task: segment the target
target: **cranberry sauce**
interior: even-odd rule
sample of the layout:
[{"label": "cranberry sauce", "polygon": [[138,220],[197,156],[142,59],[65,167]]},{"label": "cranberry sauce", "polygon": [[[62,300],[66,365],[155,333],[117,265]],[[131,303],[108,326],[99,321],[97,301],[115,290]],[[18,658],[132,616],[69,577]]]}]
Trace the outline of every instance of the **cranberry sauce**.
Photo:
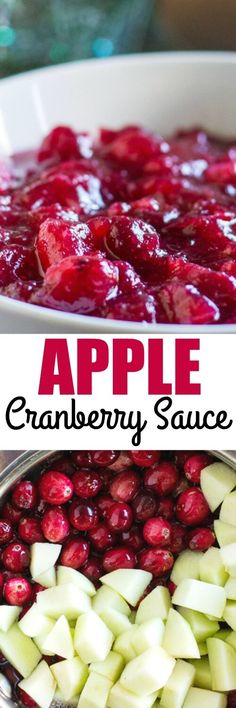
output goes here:
[{"label": "cranberry sauce", "polygon": [[210,324],[217,323],[236,323],[236,142],[217,140],[199,129],[180,131],[167,140],[140,127],[128,126],[117,131],[102,129],[95,142],[87,133],[77,133],[64,126],[54,129],[43,141],[38,151],[27,158],[18,156],[0,164],[0,293],[9,297],[58,310],[113,319],[154,323]]}]

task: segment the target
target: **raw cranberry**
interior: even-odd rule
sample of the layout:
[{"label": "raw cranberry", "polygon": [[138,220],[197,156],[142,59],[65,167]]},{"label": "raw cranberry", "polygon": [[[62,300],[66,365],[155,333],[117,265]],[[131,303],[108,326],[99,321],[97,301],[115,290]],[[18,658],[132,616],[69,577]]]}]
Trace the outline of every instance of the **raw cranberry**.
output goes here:
[{"label": "raw cranberry", "polygon": [[184,471],[187,478],[192,484],[200,484],[201,470],[212,462],[212,458],[208,455],[204,453],[200,453],[198,454],[192,455],[188,457],[184,464]]},{"label": "raw cranberry", "polygon": [[27,543],[32,544],[36,542],[43,542],[43,536],[40,521],[36,518],[30,517],[22,517],[19,522],[18,529],[18,534],[21,540]]},{"label": "raw cranberry", "polygon": [[47,510],[44,514],[41,523],[43,533],[45,538],[49,541],[53,543],[59,543],[63,541],[69,533],[70,527],[68,517],[64,509],[55,506]]},{"label": "raw cranberry", "polygon": [[0,595],[1,595],[4,583],[4,576],[2,572],[0,572]]},{"label": "raw cranberry", "polygon": [[172,567],[174,562],[174,558],[172,554],[169,550],[157,548],[152,548],[141,551],[139,558],[139,565],[141,569],[150,572],[155,576],[161,576],[170,571]]},{"label": "raw cranberry", "polygon": [[4,567],[8,570],[15,572],[20,572],[29,566],[30,558],[29,548],[21,543],[16,542],[12,542],[3,550],[2,555],[2,560]]},{"label": "raw cranberry", "polygon": [[107,513],[109,509],[110,509],[114,502],[114,500],[108,495],[103,494],[103,495],[98,496],[96,500],[96,505],[99,511],[101,517],[106,520]]},{"label": "raw cranberry", "polygon": [[128,502],[132,500],[136,494],[139,488],[141,483],[141,479],[139,474],[133,470],[129,470],[116,475],[110,484],[109,491],[111,495],[114,500]]},{"label": "raw cranberry", "polygon": [[103,572],[102,562],[100,558],[91,555],[88,560],[87,560],[83,566],[83,574],[87,577],[93,582],[94,582],[98,581],[101,576],[102,576]]},{"label": "raw cranberry", "polygon": [[194,451],[175,451],[174,454],[174,461],[177,466],[178,467],[182,468],[184,465],[189,456],[193,456],[191,455],[194,454]]},{"label": "raw cranberry", "polygon": [[177,586],[172,582],[174,581],[169,580],[167,586],[171,596],[172,595],[173,595]]},{"label": "raw cranberry", "polygon": [[131,455],[133,462],[139,466],[144,467],[149,467],[155,463],[158,463],[160,458],[160,452],[158,451],[133,451],[132,450]]},{"label": "raw cranberry", "polygon": [[90,471],[85,469],[83,470],[77,471],[73,474],[72,479],[75,494],[80,497],[86,499],[94,497],[98,494],[101,489],[102,485],[100,474],[93,470]]},{"label": "raw cranberry", "polygon": [[173,524],[172,529],[172,534],[171,538],[170,547],[171,552],[175,555],[177,555],[187,547],[188,543],[187,536],[187,532],[185,527],[180,525],[181,524]]},{"label": "raw cranberry", "polygon": [[71,476],[74,471],[74,467],[72,463],[72,461],[70,457],[64,457],[60,459],[55,461],[54,463],[50,464],[50,469],[52,470],[54,469],[63,473],[66,475]]},{"label": "raw cranberry", "polygon": [[104,554],[103,559],[103,570],[108,573],[121,568],[134,568],[136,564],[136,557],[133,551],[129,547],[121,546],[109,550]]},{"label": "raw cranberry", "polygon": [[32,590],[31,603],[32,603],[36,601],[37,595],[39,592],[43,592],[46,588],[42,586],[42,585],[38,583],[34,583],[31,588]]},{"label": "raw cranberry", "polygon": [[0,519],[0,544],[4,544],[8,542],[12,539],[13,535],[13,531],[11,523],[6,520],[2,519]]},{"label": "raw cranberry", "polygon": [[37,708],[37,704],[35,702],[23,689],[18,686],[17,689],[17,693],[20,703],[27,707],[28,708]]},{"label": "raw cranberry", "polygon": [[78,530],[83,531],[87,531],[95,527],[98,521],[98,514],[97,509],[92,502],[88,502],[80,500],[74,500],[69,508],[69,519],[72,526]]},{"label": "raw cranberry", "polygon": [[158,495],[162,496],[170,494],[174,491],[179,479],[179,474],[177,469],[173,463],[167,462],[160,462],[162,463],[156,464],[144,471],[144,484],[147,489],[154,492]]},{"label": "raw cranberry", "polygon": [[174,499],[179,497],[179,495],[185,491],[190,488],[189,482],[188,482],[187,478],[183,476],[184,477],[180,477],[179,481],[173,493],[173,495]]},{"label": "raw cranberry", "polygon": [[108,465],[109,468],[116,473],[125,471],[127,469],[131,466],[132,466],[132,460],[129,453],[128,452],[124,452],[122,451],[118,456],[116,460],[112,464]]},{"label": "raw cranberry", "polygon": [[207,518],[210,512],[210,510],[205,498],[201,490],[197,488],[191,488],[181,493],[178,498],[176,508],[176,515],[180,522],[181,522],[188,526],[195,526],[204,522]]},{"label": "raw cranberry", "polygon": [[103,551],[113,546],[117,537],[115,535],[105,524],[101,523],[95,526],[89,533],[89,538],[92,543],[93,547],[98,551]]},{"label": "raw cranberry", "polygon": [[99,471],[99,475],[102,485],[102,490],[106,490],[106,492],[109,488],[112,476],[113,476],[111,470],[107,469],[100,469]]},{"label": "raw cranberry", "polygon": [[191,531],[188,535],[188,545],[191,550],[206,551],[210,547],[215,544],[215,535],[211,528],[203,528],[199,527],[201,528],[196,528]]},{"label": "raw cranberry", "polygon": [[155,514],[157,506],[157,501],[154,495],[146,492],[137,495],[133,501],[132,506],[135,520],[139,522],[144,522]]},{"label": "raw cranberry", "polygon": [[172,531],[172,527],[169,522],[165,519],[161,517],[154,517],[147,520],[144,525],[143,530],[143,535],[146,542],[150,545],[156,546],[163,547],[169,546],[171,538]]},{"label": "raw cranberry", "polygon": [[37,501],[37,494],[36,489],[34,485],[31,481],[27,480],[22,480],[17,483],[14,489],[12,495],[12,501],[15,506],[21,509],[29,509],[31,510],[35,508]]},{"label": "raw cranberry", "polygon": [[126,546],[131,546],[131,547],[135,552],[139,550],[143,547],[143,536],[142,532],[141,527],[137,525],[133,525],[129,530],[122,532],[121,537],[122,535],[122,540]]},{"label": "raw cranberry", "polygon": [[77,569],[81,567],[87,560],[89,555],[90,544],[83,539],[74,538],[67,541],[63,546],[60,558],[60,564]]},{"label": "raw cranberry", "polygon": [[71,455],[71,459],[74,464],[79,467],[83,467],[87,468],[87,467],[91,466],[91,457],[90,452],[86,451],[73,451]]},{"label": "raw cranberry", "polygon": [[165,496],[167,497],[163,497],[158,501],[157,512],[158,515],[163,517],[168,520],[171,520],[174,516],[174,502],[172,498],[173,497],[169,497]]},{"label": "raw cranberry", "polygon": [[124,531],[129,529],[132,523],[133,519],[133,514],[130,506],[124,502],[116,502],[108,509],[106,516],[106,520],[109,527],[112,531],[119,532]]},{"label": "raw cranberry", "polygon": [[29,603],[31,599],[32,587],[30,583],[26,578],[20,577],[15,577],[6,581],[4,586],[3,591],[4,598],[7,603],[11,605],[23,606]]},{"label": "raw cranberry", "polygon": [[59,471],[50,470],[43,473],[39,481],[39,491],[43,501],[45,501],[49,504],[55,505],[59,505],[65,503],[70,500],[73,494],[73,486],[72,482],[70,478]]},{"label": "raw cranberry", "polygon": [[18,523],[22,515],[22,511],[18,509],[17,509],[8,501],[6,501],[2,509],[2,515],[4,519],[6,519],[14,525]]},{"label": "raw cranberry", "polygon": [[112,450],[108,451],[104,450],[105,451],[91,451],[91,459],[93,464],[102,467],[108,467],[108,466],[113,464],[118,457],[119,453],[119,452]]}]

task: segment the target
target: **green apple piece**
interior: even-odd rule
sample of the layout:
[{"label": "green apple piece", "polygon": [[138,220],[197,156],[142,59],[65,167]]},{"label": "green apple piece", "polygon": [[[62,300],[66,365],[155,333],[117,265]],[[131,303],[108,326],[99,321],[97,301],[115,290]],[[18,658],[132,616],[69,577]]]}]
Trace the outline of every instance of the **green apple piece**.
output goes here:
[{"label": "green apple piece", "polygon": [[96,595],[92,599],[92,609],[99,615],[105,611],[109,608],[107,607],[112,608],[125,615],[129,616],[131,612],[130,608],[126,601],[116,592],[112,589],[104,585],[97,590]]},{"label": "green apple piece", "polygon": [[136,695],[132,692],[124,689],[119,680],[112,688],[110,692],[107,705],[108,705],[108,708],[150,708],[155,705],[155,698],[156,694],[151,694],[148,696],[140,696]]},{"label": "green apple piece", "polygon": [[130,605],[135,607],[142,596],[145,590],[152,580],[152,574],[146,571],[135,569],[119,569],[101,577],[100,579],[102,583],[119,593]]},{"label": "green apple piece", "polygon": [[226,708],[227,704],[227,698],[224,694],[215,692],[208,690],[197,688],[192,687],[189,691],[186,699],[184,703],[183,708]]},{"label": "green apple piece", "polygon": [[174,564],[171,574],[170,578],[173,583],[178,586],[181,581],[186,578],[189,579],[200,579],[200,561],[203,557],[203,553],[199,551],[192,551],[187,549],[181,552],[177,558]]},{"label": "green apple piece", "polygon": [[[65,700],[61,692],[57,686],[54,696],[53,701],[53,705],[60,705],[60,707],[64,705],[63,704],[65,705]],[[75,695],[74,697],[70,699],[70,706],[77,708],[79,697],[79,695]],[[50,667],[51,669],[53,668],[51,667]]]},{"label": "green apple piece", "polygon": [[159,618],[155,618],[145,622],[140,625],[138,625],[131,640],[134,650],[137,655],[141,654],[148,649],[162,644],[163,640],[164,634],[165,629],[163,621]]},{"label": "green apple piece", "polygon": [[204,554],[200,561],[200,580],[222,586],[224,586],[228,577],[228,575],[225,569],[222,559],[221,554],[219,549],[215,547],[210,547]]},{"label": "green apple piece", "polygon": [[25,691],[37,704],[41,708],[49,708],[54,696],[56,688],[56,682],[52,673],[47,664],[45,660],[42,660],[34,670],[29,677],[22,680],[19,685],[21,689]]},{"label": "green apple piece", "polygon": [[40,583],[43,587],[50,588],[48,587],[53,587],[57,584],[56,581],[56,572],[55,567],[51,567],[46,571],[38,576],[34,578],[35,582]]},{"label": "green apple piece", "polygon": [[176,662],[174,658],[168,655],[164,648],[158,646],[147,650],[140,655],[129,662],[126,666],[121,675],[120,680],[121,685],[128,691],[132,691],[136,694],[144,696],[153,693],[163,687],[167,682],[174,668]]},{"label": "green apple piece", "polygon": [[44,643],[44,648],[49,651],[53,652],[61,657],[65,659],[72,659],[74,655],[74,650],[72,638],[71,631],[68,621],[63,614],[56,622],[50,633],[47,636]]},{"label": "green apple piece", "polygon": [[225,641],[229,644],[236,650],[236,631],[230,631],[225,638],[224,642]]},{"label": "green apple piece", "polygon": [[108,608],[99,615],[112,632],[115,637],[132,628],[132,625],[127,616],[119,612],[113,608]]},{"label": "green apple piece", "polygon": [[226,605],[223,614],[223,618],[226,623],[235,631],[236,631],[236,602],[230,600],[226,602]]},{"label": "green apple piece", "polygon": [[220,627],[219,623],[216,620],[214,621],[209,620],[204,614],[190,609],[179,607],[178,610],[180,613],[187,621],[189,623],[195,638],[198,643],[204,642],[205,639],[209,637],[214,636]]},{"label": "green apple piece", "polygon": [[236,577],[236,542],[232,543],[222,547],[221,546],[220,552],[223,564],[224,564],[225,568],[230,575],[234,577]]},{"label": "green apple piece", "polygon": [[225,591],[226,595],[226,598],[230,600],[235,600],[236,602],[236,578],[231,577],[230,576],[224,586]]},{"label": "green apple piece", "polygon": [[37,542],[37,543],[32,544],[30,548],[31,554],[30,572],[33,579],[39,576],[50,568],[55,566],[57,560],[60,554],[62,546],[60,544],[44,543]]},{"label": "green apple piece", "polygon": [[84,686],[88,676],[88,667],[83,663],[79,657],[73,657],[73,658],[58,662],[51,666],[51,670],[58,685],[63,698],[65,701],[69,701],[75,696],[81,692]]},{"label": "green apple piece", "polygon": [[223,502],[221,506],[220,513],[219,517],[222,522],[236,526],[236,491],[235,491],[228,494],[226,495]]},{"label": "green apple piece", "polygon": [[199,652],[201,657],[206,656],[208,654],[206,642],[200,642],[199,644],[198,642],[198,646]]},{"label": "green apple piece", "polygon": [[80,616],[77,621],[75,629],[74,644],[76,651],[84,662],[87,664],[96,661],[101,661],[105,660],[109,653],[114,639],[113,634],[99,616],[92,610],[91,611]]},{"label": "green apple piece", "polygon": [[91,671],[80,696],[78,704],[78,708],[106,708],[109,694],[112,687],[112,682],[106,677],[100,674],[95,673]]},{"label": "green apple piece", "polygon": [[91,604],[91,600],[87,594],[70,584],[50,588],[37,594],[37,604],[40,612],[54,618],[58,619],[61,615],[65,615],[68,620],[77,618],[81,614],[90,610]]},{"label": "green apple piece", "polygon": [[60,565],[57,568],[57,585],[63,585],[71,583],[87,594],[92,597],[96,594],[96,589],[93,583],[80,572],[72,568]]},{"label": "green apple piece", "polygon": [[220,587],[216,585],[193,579],[183,579],[174,592],[172,599],[173,604],[174,604],[201,612],[205,614],[209,614],[215,618],[220,619],[222,616],[225,608],[226,598],[224,588]]},{"label": "green apple piece", "polygon": [[17,619],[20,613],[22,608],[18,606],[2,605],[0,605],[0,630],[4,632],[7,632],[12,625]]},{"label": "green apple piece", "polygon": [[56,621],[49,618],[47,618],[48,622],[48,627],[47,631],[40,634],[34,637],[34,642],[38,648],[41,654],[48,656],[54,656],[54,652],[45,649],[45,642],[49,633],[53,628],[55,625]]},{"label": "green apple piece", "polygon": [[225,629],[226,628],[221,628],[218,632],[216,632],[215,636],[214,634],[215,638],[223,639],[221,640],[226,641],[227,639],[227,638],[231,632],[231,630],[229,628]]},{"label": "green apple piece", "polygon": [[23,633],[30,637],[35,637],[40,634],[50,632],[52,628],[51,623],[51,619],[42,614],[39,610],[37,603],[34,603],[18,623],[19,627]]},{"label": "green apple piece", "polygon": [[195,687],[204,688],[202,689],[212,690],[212,680],[210,666],[208,656],[204,656],[199,660],[192,660],[191,663],[195,670],[195,674],[193,683]]},{"label": "green apple piece", "polygon": [[212,678],[212,689],[218,691],[230,691],[236,689],[236,653],[232,646],[221,640],[213,638],[207,639],[207,644],[210,667]]},{"label": "green apple piece", "polygon": [[197,643],[189,623],[180,613],[173,609],[170,609],[166,624],[163,642],[163,648],[172,656],[176,658],[200,658],[200,655]]},{"label": "green apple piece", "polygon": [[160,704],[164,708],[182,708],[183,704],[188,692],[194,681],[195,671],[194,667],[190,664],[182,660],[178,659],[176,663],[173,671],[162,692]]},{"label": "green apple piece", "polygon": [[158,586],[153,590],[140,602],[136,615],[135,623],[140,624],[148,620],[155,618],[159,618],[163,620],[167,619],[168,614],[171,604],[170,595],[168,589],[162,586]]},{"label": "green apple piece", "polygon": [[212,512],[214,512],[217,508],[224,500],[226,496],[236,487],[236,472],[229,466],[222,462],[216,462],[202,469],[200,482],[203,493]]},{"label": "green apple piece", "polygon": [[225,523],[219,519],[214,520],[214,530],[216,537],[218,543],[220,547],[227,545],[231,543],[236,542],[236,527],[231,524]]},{"label": "green apple piece", "polygon": [[11,626],[7,632],[0,631],[0,650],[9,662],[24,678],[28,677],[35,668],[41,659],[41,655],[31,638],[27,637],[20,629],[16,623]]},{"label": "green apple piece", "polygon": [[136,630],[136,626],[132,624],[132,628],[117,637],[113,646],[114,651],[121,655],[124,658],[125,662],[128,662],[137,656],[133,646],[133,639],[135,635]]},{"label": "green apple piece", "polygon": [[134,624],[136,620],[136,611],[134,610],[132,610],[129,616],[129,621],[130,619],[131,624]]},{"label": "green apple piece", "polygon": [[110,652],[104,661],[98,662],[92,662],[89,667],[89,670],[102,675],[106,677],[114,683],[118,680],[124,668],[125,664],[124,658],[119,654],[111,650]]}]

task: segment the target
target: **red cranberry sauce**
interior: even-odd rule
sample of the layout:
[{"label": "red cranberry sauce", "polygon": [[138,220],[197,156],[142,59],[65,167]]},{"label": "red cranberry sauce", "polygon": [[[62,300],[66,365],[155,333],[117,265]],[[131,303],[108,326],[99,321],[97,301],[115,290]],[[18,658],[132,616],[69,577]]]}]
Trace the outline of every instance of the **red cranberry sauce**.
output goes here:
[{"label": "red cranberry sauce", "polygon": [[201,129],[181,130],[167,140],[141,127],[128,126],[116,131],[103,129],[95,141],[87,133],[76,133],[67,127],[60,126],[51,131],[29,161],[24,155],[15,157],[9,163],[0,165],[0,293],[9,297],[58,310],[113,319],[154,323],[211,324],[236,322],[236,151],[235,142],[216,139]]}]

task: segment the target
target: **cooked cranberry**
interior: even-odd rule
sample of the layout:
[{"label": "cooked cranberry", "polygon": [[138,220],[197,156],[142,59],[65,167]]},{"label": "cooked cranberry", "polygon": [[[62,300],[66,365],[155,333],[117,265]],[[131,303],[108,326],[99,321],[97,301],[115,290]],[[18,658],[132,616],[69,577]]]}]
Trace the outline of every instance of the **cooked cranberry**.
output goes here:
[{"label": "cooked cranberry", "polygon": [[157,501],[154,495],[146,492],[137,495],[133,501],[132,506],[135,520],[139,522],[144,522],[155,514],[157,506]]},{"label": "cooked cranberry", "polygon": [[28,547],[27,547],[21,543],[16,542],[12,542],[3,550],[2,555],[2,560],[3,564],[6,569],[14,572],[18,572],[22,571],[29,566],[30,559],[30,555]]},{"label": "cooked cranberry", "polygon": [[0,519],[0,544],[4,544],[8,542],[12,539],[13,535],[13,531],[11,523],[6,520],[2,519]]},{"label": "cooked cranberry", "polygon": [[111,495],[114,500],[128,502],[132,500],[136,494],[140,486],[141,482],[141,478],[138,472],[131,469],[130,470],[117,474],[110,484],[109,491]]},{"label": "cooked cranberry", "polygon": [[208,454],[202,453],[198,453],[187,458],[184,464],[184,471],[187,478],[191,483],[199,485],[200,483],[201,470],[210,464],[212,460]]},{"label": "cooked cranberry", "polygon": [[121,568],[134,568],[136,564],[136,557],[133,551],[129,547],[121,546],[109,550],[104,554],[103,559],[103,567],[104,571],[108,573]]},{"label": "cooked cranberry", "polygon": [[114,219],[114,222],[105,240],[105,244],[108,253],[124,260],[128,260],[137,269],[146,265],[151,265],[155,266],[159,245],[159,237],[155,229],[150,225],[140,219],[134,219],[127,216],[121,216]]},{"label": "cooked cranberry", "polygon": [[105,519],[108,511],[110,509],[114,502],[114,500],[108,495],[103,494],[103,495],[98,496],[96,500],[96,505],[99,511],[101,517]]},{"label": "cooked cranberry", "polygon": [[157,510],[157,514],[163,517],[168,520],[169,520],[173,519],[174,515],[174,502],[172,498],[167,496],[165,497],[161,497],[159,501],[158,502]]},{"label": "cooked cranberry", "polygon": [[88,559],[90,546],[88,542],[82,539],[74,538],[76,539],[71,539],[65,542],[63,546],[60,558],[60,564],[77,569],[81,567],[85,562]]},{"label": "cooked cranberry", "polygon": [[39,481],[39,491],[42,498],[45,501],[49,504],[58,505],[65,503],[70,500],[73,494],[73,486],[72,482],[70,478],[59,471],[50,470],[43,473]]},{"label": "cooked cranberry", "polygon": [[36,542],[43,542],[43,536],[39,519],[32,517],[22,517],[19,522],[18,529],[18,534],[21,540],[27,543],[32,544]]},{"label": "cooked cranberry", "polygon": [[7,500],[4,505],[2,509],[2,514],[4,519],[6,519],[12,523],[14,525],[18,523],[22,515],[22,511],[19,509],[17,509]]},{"label": "cooked cranberry", "polygon": [[161,576],[170,571],[172,567],[174,562],[174,558],[172,554],[169,550],[157,548],[152,548],[141,551],[139,558],[139,565],[141,569],[150,572],[155,576]]},{"label": "cooked cranberry", "polygon": [[143,546],[143,536],[141,526],[135,525],[133,525],[129,530],[122,532],[121,537],[122,535],[122,540],[126,546],[130,545],[133,550],[136,551],[140,550]]},{"label": "cooked cranberry", "polygon": [[37,155],[39,161],[47,160],[51,158],[65,160],[80,156],[76,133],[73,130],[66,126],[59,126],[55,128],[44,138]]},{"label": "cooked cranberry", "polygon": [[90,502],[79,500],[74,500],[69,508],[69,519],[72,526],[78,530],[83,531],[88,531],[96,526],[98,519],[98,514],[97,509],[92,502],[88,501]]},{"label": "cooked cranberry", "polygon": [[185,527],[177,523],[176,523],[172,525],[172,532],[170,544],[170,549],[173,554],[177,555],[187,547],[188,543],[187,535],[187,531]]},{"label": "cooked cranberry", "polygon": [[191,531],[188,535],[188,545],[191,550],[205,551],[210,547],[215,544],[215,535],[211,528],[203,528],[199,527],[201,528],[196,528]]},{"label": "cooked cranberry", "polygon": [[118,289],[118,268],[109,260],[93,255],[86,255],[82,256],[70,256],[51,266],[46,272],[44,280],[44,284],[43,299],[48,300],[48,305],[54,301],[54,308],[57,302],[66,303],[69,310],[74,311],[78,311],[82,314],[93,314],[108,301],[117,295]]},{"label": "cooked cranberry", "polygon": [[154,492],[160,496],[169,494],[173,492],[178,482],[179,478],[179,474],[177,469],[173,463],[167,462],[162,462],[156,464],[144,471],[144,484],[147,489]]},{"label": "cooked cranberry", "polygon": [[93,470],[80,469],[80,471],[76,471],[73,475],[72,480],[74,487],[74,491],[76,495],[82,498],[86,499],[94,497],[98,494],[101,489],[102,485],[100,474]]},{"label": "cooked cranberry", "polygon": [[32,591],[32,587],[30,583],[26,578],[20,577],[15,577],[7,580],[4,586],[3,591],[4,598],[7,603],[11,605],[23,606],[29,603],[31,599]]},{"label": "cooked cranberry", "polygon": [[88,560],[84,563],[83,568],[83,574],[87,577],[93,582],[94,582],[98,581],[101,576],[102,576],[103,572],[102,562],[100,558],[91,555]]},{"label": "cooked cranberry", "polygon": [[183,492],[182,492],[178,498],[176,508],[176,515],[180,522],[184,523],[186,525],[194,526],[203,523],[207,518],[210,512],[209,507],[201,490],[197,488],[191,488]]},{"label": "cooked cranberry", "polygon": [[103,551],[111,547],[116,542],[116,537],[114,533],[109,529],[107,525],[101,523],[92,528],[89,532],[89,538],[95,550],[99,551]]},{"label": "cooked cranberry", "polygon": [[70,527],[68,517],[64,509],[59,507],[53,507],[44,512],[41,524],[43,533],[45,538],[49,541],[53,543],[59,543],[63,541],[69,533]]},{"label": "cooked cranberry", "polygon": [[124,502],[116,502],[108,509],[106,516],[106,520],[108,525],[110,529],[116,532],[124,531],[129,529],[132,523],[133,519],[133,514],[132,510],[130,506]]},{"label": "cooked cranberry", "polygon": [[133,462],[137,465],[143,467],[149,467],[154,464],[158,462],[160,458],[160,452],[158,451],[132,451],[131,454]]},{"label": "cooked cranberry", "polygon": [[91,451],[91,458],[92,462],[95,465],[103,467],[108,467],[108,466],[113,464],[118,457],[119,453],[119,452],[113,450],[109,451],[103,450],[105,451]]},{"label": "cooked cranberry", "polygon": [[22,480],[17,483],[14,489],[12,495],[12,501],[15,506],[21,509],[34,509],[36,505],[37,499],[37,494],[36,489],[34,485],[31,481],[27,480]]},{"label": "cooked cranberry", "polygon": [[146,542],[150,545],[156,546],[163,547],[169,546],[171,538],[172,531],[172,527],[169,522],[165,519],[159,516],[148,519],[145,523],[143,529],[143,535]]}]

